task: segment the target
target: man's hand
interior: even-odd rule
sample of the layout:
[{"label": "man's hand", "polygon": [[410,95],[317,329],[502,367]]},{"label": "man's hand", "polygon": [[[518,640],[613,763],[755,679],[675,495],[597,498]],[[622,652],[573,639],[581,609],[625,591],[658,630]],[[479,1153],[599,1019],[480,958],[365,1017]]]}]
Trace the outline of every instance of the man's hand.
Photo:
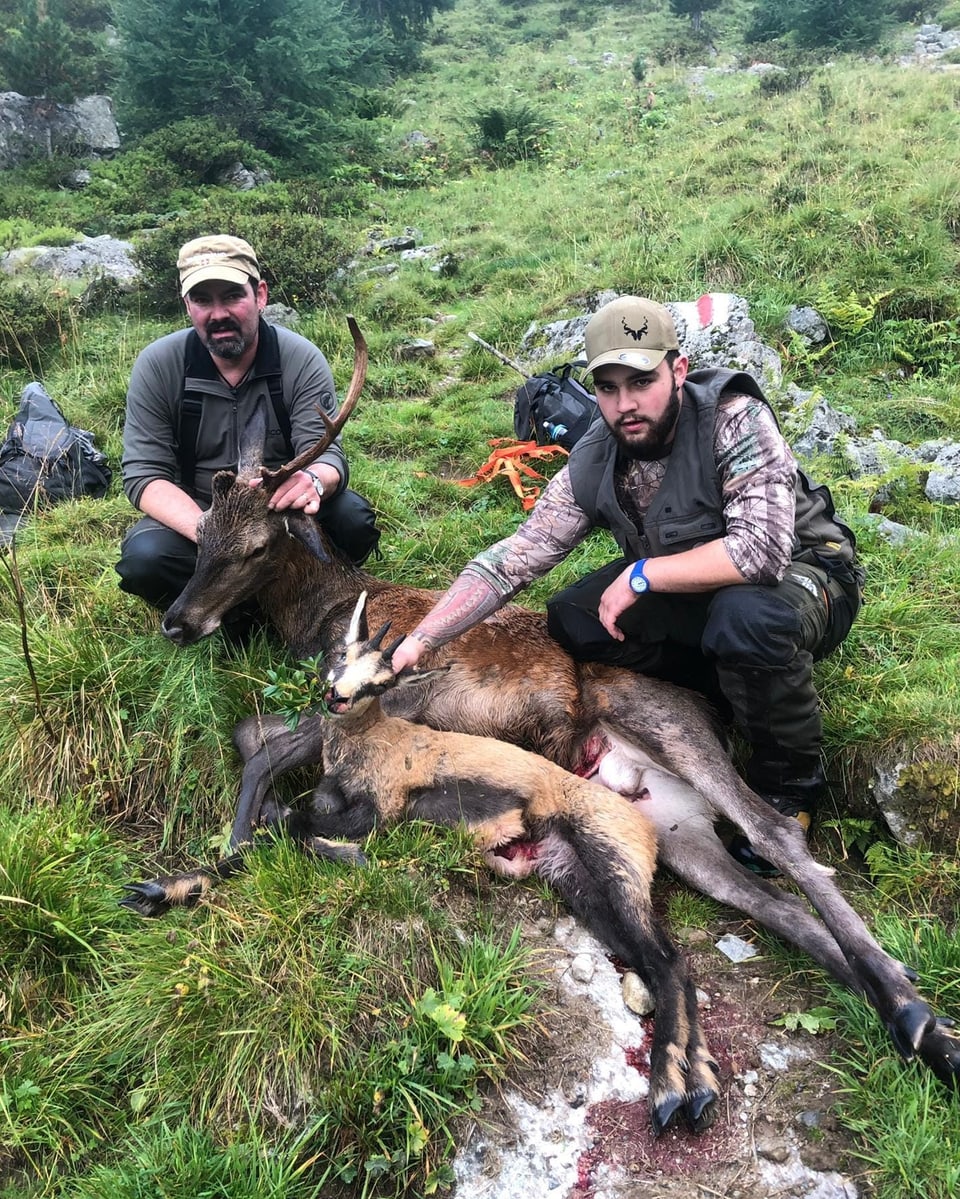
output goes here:
[{"label": "man's hand", "polygon": [[[306,469],[298,471],[276,489],[270,498],[269,507],[280,512],[290,508],[299,509],[310,515],[316,515],[324,498],[335,493],[341,479],[335,468],[325,463],[318,463]],[[263,482],[258,476],[249,480],[250,486],[259,486]],[[320,487],[323,491],[323,498],[320,493]],[[317,479],[321,485],[318,489]]]},{"label": "man's hand", "polygon": [[633,568],[632,563],[608,586],[601,596],[598,612],[601,623],[610,636],[619,641],[625,640],[625,636],[617,624],[619,617],[636,602],[637,597],[631,589],[629,583],[630,575]]},{"label": "man's hand", "polygon": [[429,651],[425,643],[414,637],[408,635],[394,652],[391,661],[394,674],[399,674],[402,669],[415,667],[421,657]]}]

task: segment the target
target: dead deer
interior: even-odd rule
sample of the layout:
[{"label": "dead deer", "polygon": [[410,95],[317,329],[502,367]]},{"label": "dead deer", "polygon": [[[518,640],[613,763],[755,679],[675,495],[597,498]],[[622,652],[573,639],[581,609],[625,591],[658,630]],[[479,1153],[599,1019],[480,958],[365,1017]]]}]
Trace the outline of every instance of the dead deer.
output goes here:
[{"label": "dead deer", "polygon": [[[946,1085],[956,1088],[960,1070],[960,1043],[913,987],[914,974],[882,950],[834,882],[832,870],[813,861],[799,823],[774,812],[737,776],[709,712],[695,695],[670,684],[605,665],[575,663],[548,637],[543,616],[511,604],[432,656],[423,666],[449,665],[447,673],[384,696],[385,710],[436,728],[499,738],[536,751],[569,771],[585,773],[598,768],[600,780],[629,797],[646,771],[657,770],[653,801],[643,809],[657,828],[660,861],[697,890],[740,910],[803,951],[874,1006],[904,1058],[920,1057]],[[324,542],[315,521],[296,512],[273,513],[266,505],[270,490],[322,451],[323,441],[274,473],[258,467],[264,425],[255,419],[244,435],[239,475],[223,472],[215,476],[213,502],[200,522],[197,567],[191,582],[163,618],[163,632],[177,645],[188,645],[214,631],[229,608],[254,596],[296,658],[328,653],[344,636],[359,593],[367,590],[371,623],[391,622],[398,633],[410,631],[434,604],[438,593],[390,584],[343,562]],[[290,733],[279,718],[250,718],[238,725],[234,739],[245,763],[231,841],[234,851],[250,841],[276,774],[322,760],[321,723],[314,718]],[[748,872],[729,856],[714,827],[722,819],[744,831],[755,850],[797,885],[817,915],[798,897]],[[330,438],[342,428],[363,386],[367,348],[350,318],[357,352],[353,379],[336,422],[327,426]],[[166,891],[152,882],[133,885],[127,903],[145,914],[165,910]],[[262,478],[262,487],[250,487],[251,477]]]}]

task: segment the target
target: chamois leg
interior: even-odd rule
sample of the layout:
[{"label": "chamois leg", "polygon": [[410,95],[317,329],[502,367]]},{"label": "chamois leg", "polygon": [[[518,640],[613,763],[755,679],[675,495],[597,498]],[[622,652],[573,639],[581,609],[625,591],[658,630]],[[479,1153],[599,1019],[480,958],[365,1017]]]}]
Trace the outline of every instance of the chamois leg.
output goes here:
[{"label": "chamois leg", "polygon": [[245,759],[230,840],[230,850],[235,850],[252,841],[254,829],[259,821],[261,808],[272,787],[274,779],[293,769],[322,762],[323,748],[323,731],[322,718],[314,717],[301,722],[294,731],[281,731],[273,724],[265,726],[258,720],[257,727],[263,734],[263,742],[248,758],[245,753],[254,748],[253,725],[248,721],[240,722],[234,734],[235,743]]},{"label": "chamois leg", "polygon": [[[246,870],[246,852],[242,849],[212,864],[176,874],[123,885],[123,890],[128,893],[118,903],[144,917],[157,917],[163,915],[173,907],[194,907],[218,882],[226,880]],[[276,837],[286,831],[297,836],[296,815],[288,807],[280,808],[271,800],[264,805],[264,826]]]},{"label": "chamois leg", "polygon": [[[248,717],[234,729],[233,742],[245,761],[230,842],[231,853],[216,864],[181,873],[124,885],[126,893],[119,903],[145,917],[161,916],[173,906],[194,906],[211,887],[243,870],[244,847],[252,844],[254,827],[269,810],[268,825],[286,825],[290,810],[279,813],[272,801],[272,787],[275,778],[299,766],[313,764],[322,760],[322,728],[317,720],[303,721],[293,733],[277,718]],[[298,826],[295,821],[289,830],[299,841]]]},{"label": "chamois leg", "polygon": [[657,828],[659,861],[683,881],[711,898],[742,911],[772,932],[802,949],[844,985],[859,990],[856,980],[835,939],[801,899],[744,868],[730,856],[715,830],[713,815],[697,791],[676,777],[654,769],[646,769],[642,776],[647,798],[638,803],[642,813]]},{"label": "chamois leg", "polygon": [[655,1136],[671,1125],[681,1113],[692,1130],[700,1133],[713,1123],[719,1090],[718,1071],[700,1029],[695,990],[681,955],[654,917],[648,896],[653,867],[654,841],[643,823],[633,815],[599,813],[596,823],[590,814],[557,830],[559,834],[547,837],[537,861],[537,871],[555,886],[571,910],[620,958],[643,978],[657,1002],[651,1053],[650,1098],[651,1120]]},{"label": "chamois leg", "polygon": [[881,948],[835,884],[832,870],[813,860],[797,821],[779,816],[744,786],[739,808],[740,824],[760,853],[796,883],[821,918],[818,922],[801,900],[739,867],[729,856],[712,830],[712,813],[693,788],[656,770],[643,775],[654,801],[643,809],[659,828],[661,860],[680,877],[710,896],[739,908],[776,933],[806,951],[841,983],[864,995],[879,1014],[901,1055],[908,1059],[918,1055],[944,1084],[956,1089],[960,1083],[960,1039],[950,1032],[912,985],[915,974]]}]

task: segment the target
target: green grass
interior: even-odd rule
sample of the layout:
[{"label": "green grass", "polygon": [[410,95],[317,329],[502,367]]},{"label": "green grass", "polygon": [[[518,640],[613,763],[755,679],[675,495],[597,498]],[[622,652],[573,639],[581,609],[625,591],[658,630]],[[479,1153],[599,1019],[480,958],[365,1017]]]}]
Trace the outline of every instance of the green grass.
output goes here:
[{"label": "green grass", "polygon": [[[278,650],[264,637],[239,654],[214,640],[180,651],[159,636],[157,616],[117,590],[112,563],[132,514],[116,477],[107,499],[63,505],[33,517],[17,541],[32,678],[10,577],[0,572],[0,1199],[211,1194],[244,1197],[417,1193],[446,1184],[454,1117],[475,1107],[530,1043],[542,1005],[507,905],[521,889],[490,881],[462,838],[413,826],[371,842],[372,869],[356,873],[299,859],[284,845],[255,854],[252,870],[199,909],[143,924],[115,906],[122,881],[208,859],[221,847],[239,772],[229,741],[234,722],[260,706]],[[461,0],[436,21],[425,74],[398,83],[386,140],[420,127],[437,145],[396,179],[364,184],[367,204],[328,218],[337,236],[360,248],[374,224],[391,234],[413,224],[460,263],[451,278],[407,262],[395,274],[342,285],[326,306],[303,312],[301,330],[326,350],[342,391],[352,367],[345,312],[355,312],[371,346],[368,386],[345,435],[355,484],[381,513],[383,559],[371,567],[396,582],[443,588],[471,555],[514,530],[523,515],[506,482],[458,488],[487,458],[490,438],[511,436],[516,374],[466,339],[470,330],[514,356],[531,322],[581,313],[586,298],[607,287],[687,301],[710,289],[744,294],[761,337],[781,352],[787,382],[820,391],[867,435],[877,426],[904,442],[960,437],[960,179],[954,151],[960,80],[839,57],[794,92],[763,96],[752,74],[712,72],[695,82],[676,54],[687,28],[656,5],[642,23],[621,5],[500,4],[498,0]],[[924,991],[957,1015],[955,844],[893,851],[859,801],[880,754],[934,762],[945,812],[955,812],[960,641],[958,513],[923,500],[921,471],[898,467],[884,480],[849,481],[839,461],[814,464],[857,533],[869,574],[868,602],[843,649],[818,667],[840,840],[824,829],[816,846],[833,865],[868,849],[869,887],[847,880],[890,948],[922,966]],[[856,1132],[875,1196],[955,1194],[956,1112],[927,1078],[900,1063],[871,1013],[810,972],[821,1001],[843,1014],[840,1120]],[[176,324],[130,309],[98,316],[62,303],[42,355],[0,363],[0,383],[11,416],[24,383],[39,377],[73,422],[93,431],[119,474],[125,384],[138,349]],[[493,171],[471,146],[471,115],[511,104],[550,118],[538,159]],[[597,534],[523,597],[532,606],[610,556],[611,544]],[[81,201],[7,174],[48,226],[83,227]],[[804,350],[782,330],[792,304],[820,306],[835,338],[823,353]],[[883,513],[918,530],[910,542],[894,547],[877,535],[870,511],[879,482],[892,483]],[[671,922],[700,927],[714,917],[709,903],[679,892],[668,901]],[[716,11],[726,63],[734,61],[737,4]],[[405,362],[402,342],[426,335],[437,344],[433,359]],[[640,89],[630,69],[638,52],[649,64]],[[807,970],[797,955],[780,954],[784,973]],[[6,339],[17,310],[1,309],[0,332]]]}]

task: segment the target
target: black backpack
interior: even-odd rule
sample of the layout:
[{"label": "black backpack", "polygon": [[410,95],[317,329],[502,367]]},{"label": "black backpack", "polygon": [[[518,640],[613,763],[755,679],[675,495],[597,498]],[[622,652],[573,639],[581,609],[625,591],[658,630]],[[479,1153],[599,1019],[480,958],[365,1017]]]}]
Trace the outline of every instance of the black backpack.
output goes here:
[{"label": "black backpack", "polygon": [[106,457],[95,445],[93,435],[70,424],[57,405],[38,382],[32,382],[24,388],[17,414],[0,449],[0,541],[6,540],[29,509],[83,496],[103,497],[113,476]]},{"label": "black backpack", "polygon": [[598,411],[595,396],[570,376],[573,364],[567,363],[552,370],[531,377],[517,390],[514,407],[514,428],[516,438],[521,441],[536,440],[538,445],[555,443],[569,451],[588,429]]}]

